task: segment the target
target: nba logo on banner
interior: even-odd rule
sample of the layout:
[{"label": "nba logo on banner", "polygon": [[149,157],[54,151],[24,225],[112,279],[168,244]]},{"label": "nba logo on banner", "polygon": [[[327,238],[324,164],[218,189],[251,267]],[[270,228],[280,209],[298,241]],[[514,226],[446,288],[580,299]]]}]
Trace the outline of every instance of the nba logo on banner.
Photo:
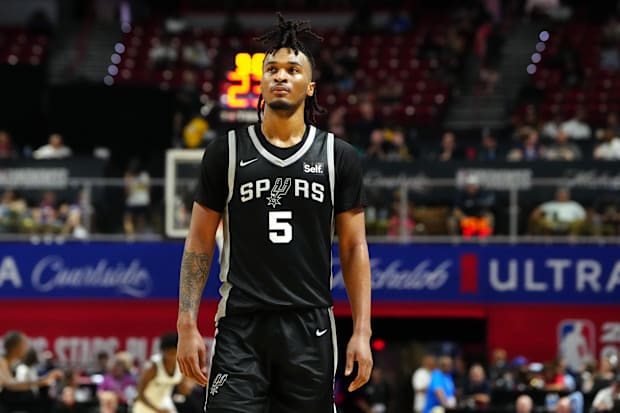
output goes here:
[{"label": "nba logo on banner", "polygon": [[578,319],[573,320],[562,320],[558,326],[558,348],[560,356],[564,359],[571,370],[576,371],[580,371],[585,363],[588,363],[594,360],[595,348],[595,326],[590,320]]}]

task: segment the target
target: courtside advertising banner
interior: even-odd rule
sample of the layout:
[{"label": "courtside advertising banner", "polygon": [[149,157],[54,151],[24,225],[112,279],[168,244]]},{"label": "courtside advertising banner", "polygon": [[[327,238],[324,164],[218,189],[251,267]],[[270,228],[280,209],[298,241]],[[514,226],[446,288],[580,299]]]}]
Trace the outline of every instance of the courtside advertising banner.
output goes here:
[{"label": "courtside advertising banner", "polygon": [[[561,353],[573,367],[602,355],[617,354],[620,350],[620,259],[614,246],[470,245],[402,245],[370,244],[373,297],[373,316],[378,317],[421,317],[478,318],[487,321],[487,348],[503,347],[512,355],[523,354],[534,360],[549,360]],[[0,336],[10,329],[20,329],[30,336],[38,351],[52,351],[62,363],[84,364],[99,351],[131,350],[142,361],[157,349],[157,337],[176,328],[178,281],[183,244],[178,242],[130,243],[79,242],[60,245],[34,245],[27,243],[0,243]],[[218,266],[215,262],[204,294],[199,323],[207,342],[214,332],[214,319],[219,293]],[[334,311],[337,316],[351,316],[336,246],[333,255],[333,281]]]}]

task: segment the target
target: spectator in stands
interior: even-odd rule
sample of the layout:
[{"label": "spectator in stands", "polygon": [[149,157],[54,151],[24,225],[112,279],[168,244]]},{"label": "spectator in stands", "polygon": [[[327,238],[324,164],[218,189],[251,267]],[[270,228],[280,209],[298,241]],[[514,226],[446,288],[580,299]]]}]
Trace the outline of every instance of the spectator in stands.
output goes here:
[{"label": "spectator in stands", "polygon": [[547,391],[563,392],[569,390],[565,378],[564,372],[560,363],[554,362],[545,364],[543,371],[544,385],[544,389]]},{"label": "spectator in stands", "polygon": [[167,68],[177,63],[178,55],[177,49],[173,45],[171,40],[168,36],[164,36],[160,39],[153,39],[152,46],[149,52],[149,62],[150,66],[158,70]]},{"label": "spectator in stands", "polygon": [[423,413],[430,413],[434,408],[439,407],[446,409],[451,409],[456,407],[455,388],[454,382],[451,375],[453,364],[452,358],[448,356],[442,356],[439,360],[439,368],[435,369],[431,374],[431,380],[427,392],[427,401]]},{"label": "spectator in stands", "polygon": [[609,191],[596,197],[595,201],[593,205],[592,228],[594,234],[599,235],[616,235],[620,234],[620,194],[616,191]]},{"label": "spectator in stands", "polygon": [[11,189],[7,189],[2,195],[0,202],[0,232],[19,232],[29,226],[29,211],[26,201],[15,191]]},{"label": "spectator in stands", "polygon": [[54,133],[49,136],[48,144],[42,146],[33,152],[33,158],[38,159],[58,159],[70,157],[72,156],[72,150],[68,146],[64,145],[63,141],[63,137],[58,133]]},{"label": "spectator in stands", "polygon": [[596,360],[591,360],[586,362],[583,369],[581,370],[579,379],[580,387],[580,391],[584,394],[594,393],[592,391],[594,383],[594,376],[596,369]]},{"label": "spectator in stands", "polygon": [[570,199],[570,191],[566,188],[559,188],[556,192],[555,200],[543,203],[532,212],[530,222],[530,233],[537,234],[576,235],[580,233],[586,218],[586,212],[582,205]]},{"label": "spectator in stands", "polygon": [[338,106],[329,112],[328,123],[328,130],[330,131],[340,138],[349,142],[350,138],[347,134],[346,123],[345,115],[346,117],[346,108],[343,106]]},{"label": "spectator in stands", "polygon": [[556,110],[553,115],[552,118],[543,123],[541,130],[541,134],[542,138],[547,139],[555,139],[561,127],[564,122],[561,112]]},{"label": "spectator in stands", "polygon": [[489,406],[491,399],[491,388],[486,376],[484,369],[481,364],[475,364],[470,367],[468,376],[463,391],[463,404],[466,406],[475,410],[484,410]]},{"label": "spectator in stands", "polygon": [[430,354],[426,354],[423,358],[420,366],[414,373],[412,377],[412,386],[414,393],[414,413],[422,413],[425,407],[427,398],[426,396],[431,380],[431,374],[435,367],[435,357]]},{"label": "spectator in stands", "polygon": [[561,125],[560,129],[561,129],[568,134],[569,138],[577,140],[591,139],[592,132],[590,127],[586,121],[586,110],[582,107],[578,107],[575,112],[574,117],[566,121]]},{"label": "spectator in stands", "polygon": [[[19,382],[25,382],[36,383],[39,379],[38,366],[39,360],[35,349],[29,348],[21,361],[15,368],[15,380]],[[34,397],[38,392],[38,386],[34,385],[30,388]]]},{"label": "spectator in stands", "polygon": [[22,333],[18,331],[8,331],[3,338],[4,354],[0,359],[0,402],[3,398],[3,392],[7,391],[30,391],[33,386],[40,387],[49,385],[62,376],[62,372],[58,370],[51,370],[48,374],[33,381],[17,381],[13,374],[12,367],[21,361],[27,353],[29,345],[26,336]]},{"label": "spectator in stands", "polygon": [[573,161],[580,160],[582,157],[581,149],[575,144],[569,141],[569,136],[563,129],[559,129],[555,138],[555,142],[547,147],[544,154],[545,159],[553,161]]},{"label": "spectator in stands", "polygon": [[531,161],[545,158],[544,157],[545,148],[540,144],[538,132],[532,128],[525,128],[523,131],[523,142],[508,153],[507,158],[508,161]]},{"label": "spectator in stands", "polygon": [[614,365],[609,357],[601,357],[599,364],[598,370],[594,376],[592,391],[595,393],[602,389],[611,385],[614,378]]},{"label": "spectator in stands", "polygon": [[595,412],[618,411],[620,410],[620,373],[616,373],[613,378],[610,385],[598,391],[592,403],[592,407]]},{"label": "spectator in stands", "polygon": [[491,384],[494,389],[508,389],[512,387],[507,384],[506,376],[509,372],[506,349],[497,348],[493,350],[491,357],[491,363],[489,371],[489,377]]},{"label": "spectator in stands", "polygon": [[604,134],[604,130],[608,128],[612,130],[615,136],[620,136],[620,121],[617,112],[611,111],[607,113],[605,121],[605,128],[599,129],[597,131],[597,138],[602,138]]},{"label": "spectator in stands", "polygon": [[382,160],[386,158],[387,149],[390,145],[385,139],[385,135],[383,130],[372,130],[370,138],[370,142],[366,150],[366,158],[371,159]]},{"label": "spectator in stands", "polygon": [[397,129],[388,131],[390,145],[388,151],[386,155],[386,160],[403,161],[410,160],[413,158],[409,150],[406,140],[404,132],[402,129]]},{"label": "spectator in stands", "polygon": [[493,193],[483,190],[480,185],[480,180],[478,176],[472,174],[466,177],[464,188],[458,191],[451,217],[448,221],[449,230],[451,234],[461,234],[464,236],[488,236],[492,234],[494,229],[494,209],[496,200]]},{"label": "spectator in stands", "polygon": [[477,159],[483,161],[493,161],[502,160],[506,157],[501,152],[500,148],[499,150],[497,139],[494,134],[488,132],[483,134],[480,146],[477,151]]},{"label": "spectator in stands", "polygon": [[13,146],[12,141],[10,134],[6,131],[0,129],[0,159],[18,159],[18,154]]},{"label": "spectator in stands", "polygon": [[39,205],[31,210],[32,216],[36,231],[43,233],[58,233],[62,227],[63,223],[59,215],[56,194],[52,191],[45,191],[42,195]]},{"label": "spectator in stands", "polygon": [[358,106],[361,119],[355,122],[354,137],[353,144],[365,150],[369,145],[373,132],[378,131],[382,131],[384,125],[380,118],[376,115],[373,103],[367,99],[363,99]]},{"label": "spectator in stands", "polygon": [[84,192],[80,190],[75,201],[70,203],[65,202],[60,205],[58,209],[59,218],[62,223],[61,234],[66,235],[70,235],[79,239],[85,239],[88,235],[87,225],[84,221],[84,217],[92,212],[92,207],[88,201]]},{"label": "spectator in stands", "polygon": [[131,160],[125,173],[125,212],[123,220],[123,226],[126,235],[131,236],[145,231],[148,220],[149,210],[151,200],[150,197],[150,176],[148,172],[142,168],[141,163],[138,159]]},{"label": "spectator in stands", "polygon": [[91,375],[103,375],[107,373],[109,361],[110,361],[110,355],[105,351],[100,351],[96,357],[95,364],[89,374]]},{"label": "spectator in stands", "polygon": [[456,139],[456,135],[451,131],[447,131],[443,133],[440,145],[440,150],[436,157],[436,160],[440,161],[465,160],[465,153],[462,148],[457,145]]},{"label": "spectator in stands", "polygon": [[79,403],[87,403],[92,404],[94,396],[89,389],[84,388],[80,388],[80,380],[79,371],[74,369],[66,369],[64,375],[59,387],[59,396],[56,400],[53,409],[52,408],[53,413],[65,413],[80,412],[81,410],[78,406]]},{"label": "spectator in stands", "polygon": [[198,88],[194,71],[190,70],[184,70],[182,76],[182,83],[178,89],[175,96],[177,109],[183,114],[183,123],[188,123],[191,118],[199,114],[199,110],[201,105],[200,98],[200,92]]},{"label": "spectator in stands", "polygon": [[186,44],[183,48],[183,59],[186,64],[196,69],[205,69],[211,66],[211,60],[209,56],[206,48],[203,42],[198,39],[194,39],[193,43]]},{"label": "spectator in stands", "polygon": [[597,145],[594,150],[593,155],[594,159],[599,160],[611,161],[612,160],[620,160],[620,139],[614,132],[611,128],[607,128],[603,133],[602,142]]},{"label": "spectator in stands", "polygon": [[108,373],[104,376],[103,380],[98,386],[97,391],[97,395],[100,405],[100,413],[116,413],[119,408],[126,410],[127,407],[135,397],[136,393],[136,380],[134,376],[131,372],[132,364],[132,358],[127,354],[120,353],[115,355]]},{"label": "spectator in stands", "polygon": [[556,407],[556,413],[576,413],[574,412],[573,412],[570,399],[567,397],[561,397],[558,401]]},{"label": "spectator in stands", "polygon": [[518,397],[515,404],[515,409],[516,413],[532,413],[533,409],[533,402],[532,398],[528,395],[525,395],[525,394]]},{"label": "spectator in stands", "polygon": [[518,355],[512,359],[510,363],[509,377],[510,378],[506,381],[512,385],[507,387],[512,390],[523,391],[531,385],[531,380],[532,374],[529,369],[529,362],[527,358],[521,355]]}]

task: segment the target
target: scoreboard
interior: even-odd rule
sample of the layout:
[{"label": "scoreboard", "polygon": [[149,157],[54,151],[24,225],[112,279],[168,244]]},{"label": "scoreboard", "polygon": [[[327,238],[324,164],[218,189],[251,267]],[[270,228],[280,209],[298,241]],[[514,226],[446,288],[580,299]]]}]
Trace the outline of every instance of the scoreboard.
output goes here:
[{"label": "scoreboard", "polygon": [[262,75],[262,67],[265,53],[253,53],[241,52],[236,54],[234,59],[235,67],[233,70],[227,72],[225,77],[220,86],[220,104],[222,109],[220,112],[220,118],[222,122],[243,123],[249,123],[257,121],[257,116],[256,109],[260,92],[260,82]]}]

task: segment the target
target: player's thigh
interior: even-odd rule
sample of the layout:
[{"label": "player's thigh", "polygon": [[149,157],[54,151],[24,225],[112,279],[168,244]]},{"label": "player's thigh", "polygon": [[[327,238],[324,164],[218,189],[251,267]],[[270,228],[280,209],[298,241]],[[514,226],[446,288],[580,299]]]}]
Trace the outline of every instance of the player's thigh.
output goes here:
[{"label": "player's thigh", "polygon": [[277,373],[274,377],[272,392],[270,413],[294,412],[299,413],[333,413],[334,399],[334,374],[336,359],[336,333],[331,310],[325,309],[315,309],[292,316],[284,318],[282,328],[286,338],[281,350],[282,356],[278,363]]},{"label": "player's thigh", "polygon": [[252,317],[233,316],[220,319],[213,349],[213,355],[206,398],[206,413],[264,413],[266,409],[268,382],[265,372],[264,364],[260,358],[256,349],[252,332],[256,330],[255,321]]}]

